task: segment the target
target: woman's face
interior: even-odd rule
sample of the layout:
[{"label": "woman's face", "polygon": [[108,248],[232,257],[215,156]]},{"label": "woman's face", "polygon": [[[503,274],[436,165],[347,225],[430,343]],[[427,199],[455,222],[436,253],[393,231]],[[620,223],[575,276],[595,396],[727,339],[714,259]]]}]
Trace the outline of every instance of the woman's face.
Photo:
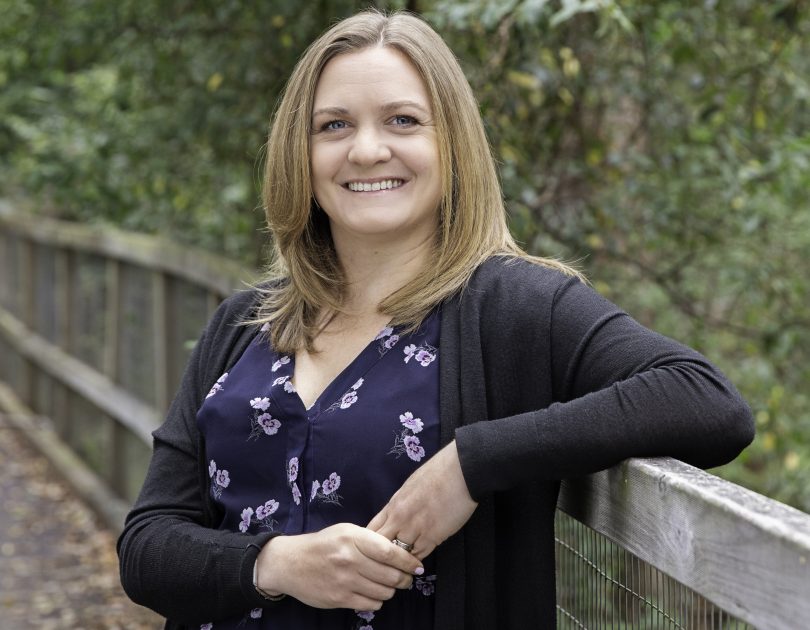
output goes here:
[{"label": "woman's face", "polygon": [[318,81],[314,97],[310,151],[312,184],[316,200],[329,217],[333,238],[337,244],[341,238],[350,243],[360,237],[377,242],[393,240],[417,244],[432,238],[438,227],[438,210],[442,192],[438,149],[430,102],[426,88],[417,70],[403,54],[392,48],[375,47],[334,57],[326,65]]}]

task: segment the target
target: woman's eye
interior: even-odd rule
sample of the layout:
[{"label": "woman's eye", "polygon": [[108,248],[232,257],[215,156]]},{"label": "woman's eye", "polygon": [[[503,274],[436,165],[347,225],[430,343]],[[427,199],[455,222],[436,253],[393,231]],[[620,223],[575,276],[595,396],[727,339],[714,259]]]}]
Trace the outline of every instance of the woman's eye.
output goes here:
[{"label": "woman's eye", "polygon": [[393,119],[394,124],[398,126],[411,126],[417,123],[416,119],[411,116],[403,115],[396,115]]},{"label": "woman's eye", "polygon": [[323,130],[334,131],[344,129],[347,125],[345,121],[339,120],[334,120],[324,124],[322,127]]}]

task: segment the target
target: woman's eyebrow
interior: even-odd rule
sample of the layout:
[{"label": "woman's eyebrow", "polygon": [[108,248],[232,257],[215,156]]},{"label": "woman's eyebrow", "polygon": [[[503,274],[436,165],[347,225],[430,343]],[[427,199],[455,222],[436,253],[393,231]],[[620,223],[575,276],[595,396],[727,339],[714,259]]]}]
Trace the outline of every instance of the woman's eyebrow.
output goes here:
[{"label": "woman's eyebrow", "polygon": [[394,111],[406,107],[411,107],[420,110],[426,115],[430,116],[430,111],[418,102],[410,100],[401,100],[393,102],[387,103],[380,109],[386,112]]},{"label": "woman's eyebrow", "polygon": [[349,111],[348,109],[341,107],[327,107],[316,110],[312,113],[312,117],[314,118],[320,115],[340,116],[344,116],[348,115]]},{"label": "woman's eyebrow", "polygon": [[[380,109],[384,112],[390,112],[398,110],[404,107],[411,107],[419,110],[429,117],[430,111],[425,107],[416,101],[408,100],[401,100],[384,104]],[[346,107],[326,107],[315,110],[312,114],[313,119],[321,115],[338,116],[346,116],[350,113]]]}]

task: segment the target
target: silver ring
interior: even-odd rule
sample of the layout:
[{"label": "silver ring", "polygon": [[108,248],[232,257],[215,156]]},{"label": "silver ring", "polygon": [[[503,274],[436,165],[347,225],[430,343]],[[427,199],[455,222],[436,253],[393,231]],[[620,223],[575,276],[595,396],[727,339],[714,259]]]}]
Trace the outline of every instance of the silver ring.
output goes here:
[{"label": "silver ring", "polygon": [[397,538],[395,538],[392,542],[399,547],[403,549],[408,552],[412,552],[414,548],[413,544],[406,543],[402,541]]}]

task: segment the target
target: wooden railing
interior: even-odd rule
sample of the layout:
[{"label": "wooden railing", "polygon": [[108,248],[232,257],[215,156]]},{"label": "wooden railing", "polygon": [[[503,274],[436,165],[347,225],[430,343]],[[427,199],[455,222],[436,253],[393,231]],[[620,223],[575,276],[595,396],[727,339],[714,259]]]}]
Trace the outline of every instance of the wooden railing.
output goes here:
[{"label": "wooden railing", "polygon": [[[22,216],[0,202],[0,377],[30,409],[52,420],[57,433],[120,498],[123,506],[134,499],[149,461],[152,430],[160,423],[194,341],[217,303],[252,279],[233,264],[155,238]],[[810,516],[671,459],[628,460],[608,471],[563,483],[557,518],[559,626],[575,628],[810,628]]]},{"label": "wooden railing", "polygon": [[14,213],[7,204],[0,204],[0,380],[4,380],[35,412],[52,419],[60,436],[126,501],[132,501],[140,487],[151,450],[151,433],[159,424],[178,385],[190,350],[214,308],[224,297],[244,287],[249,275],[232,263],[181,247],[170,241],[103,228],[51,221]]}]

